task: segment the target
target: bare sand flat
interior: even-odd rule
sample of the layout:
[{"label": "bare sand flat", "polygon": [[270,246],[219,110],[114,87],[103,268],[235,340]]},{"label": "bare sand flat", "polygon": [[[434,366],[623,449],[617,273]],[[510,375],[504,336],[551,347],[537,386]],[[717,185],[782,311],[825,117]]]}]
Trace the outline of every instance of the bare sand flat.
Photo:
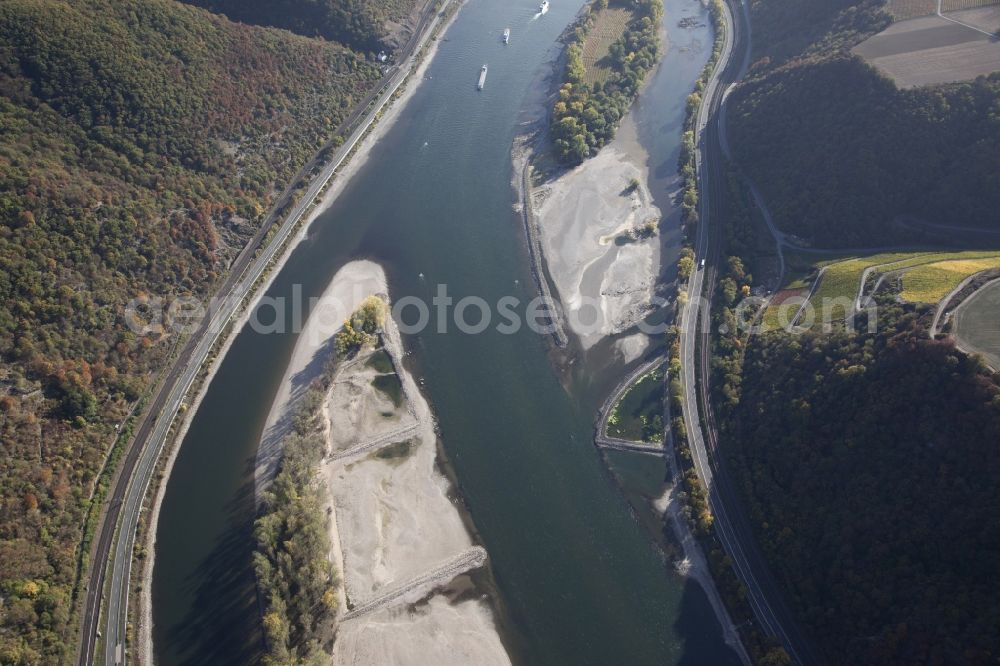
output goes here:
[{"label": "bare sand flat", "polygon": [[361,461],[328,465],[327,476],[334,499],[344,558],[344,576],[348,598],[357,605],[377,596],[386,587],[400,585],[469,548],[472,544],[459,513],[448,497],[449,481],[435,469],[435,442],[419,436],[410,445],[409,451],[401,455],[389,448],[381,450],[401,457],[380,458],[376,452]]},{"label": "bare sand flat", "polygon": [[[368,348],[338,367],[323,405],[328,451],[321,473],[329,488],[330,558],[343,580],[339,590],[341,617],[354,609],[338,628],[334,661],[354,664],[509,663],[487,596],[467,584],[463,601],[450,602],[447,592],[467,571],[485,564],[486,552],[474,544],[459,507],[450,497],[452,484],[437,466],[437,437],[430,408],[402,363],[402,344],[394,321],[388,320],[382,338],[384,352]],[[333,337],[346,319],[370,295],[388,298],[384,271],[371,261],[350,262],[336,274],[303,327],[269,416],[257,459],[257,494],[266,486],[280,458],[280,443],[301,396],[331,358]]]},{"label": "bare sand flat", "polygon": [[319,376],[332,353],[331,341],[333,336],[364,299],[370,294],[385,294],[387,290],[385,274],[380,266],[370,261],[356,261],[347,264],[339,270],[312,310],[308,319],[303,325],[292,356],[269,413],[256,458],[255,492],[259,502],[261,493],[275,473],[280,459],[280,442],[289,431],[299,400],[314,379]]},{"label": "bare sand flat", "polygon": [[378,666],[465,666],[470,665],[487,666],[511,663],[493,625],[492,611],[483,601],[472,599],[452,603],[442,595],[435,595],[426,602],[410,608],[395,608],[382,610],[360,619],[346,621],[340,626],[338,638],[334,648],[333,663],[337,665]]},{"label": "bare sand flat", "polygon": [[330,423],[329,441],[332,452],[346,451],[367,441],[414,428],[419,424],[407,401],[397,406],[389,395],[375,387],[374,382],[380,377],[392,379],[392,375],[381,373],[367,363],[371,355],[367,355],[341,371],[332,387],[327,400],[327,412]]},{"label": "bare sand flat", "polygon": [[[368,362],[371,352],[339,370],[326,405],[332,453],[335,442],[356,447],[372,441],[378,446],[355,458],[330,457],[323,470],[330,488],[333,507],[332,559],[340,565],[347,604],[354,608],[418,581],[419,586],[371,612],[345,620],[339,625],[333,660],[339,664],[509,664],[490,605],[475,598],[452,604],[440,590],[449,585],[466,569],[447,570],[449,565],[476,550],[458,507],[450,498],[451,483],[437,466],[437,438],[429,406],[402,363],[402,346],[395,323],[389,320],[383,336],[384,348],[397,368],[402,390],[402,406],[367,388],[378,373]],[[358,401],[351,398],[349,390],[357,390]],[[427,599],[415,604],[414,594]],[[392,435],[405,429],[405,437]]]},{"label": "bare sand flat", "polygon": [[649,336],[643,333],[639,332],[616,340],[615,345],[616,350],[620,353],[625,364],[629,364],[639,359],[649,346],[650,343]]},{"label": "bare sand flat", "polygon": [[[338,399],[345,387],[356,386],[372,373],[365,356],[341,368],[336,375],[327,406],[330,422],[331,441],[351,442],[360,445],[373,441],[380,445],[357,459],[330,459],[323,470],[330,485],[343,552],[344,580],[349,600],[354,606],[367,601],[389,586],[397,586],[467,550],[473,544],[458,509],[448,497],[451,482],[436,468],[437,442],[429,406],[410,375],[401,365],[402,345],[394,322],[388,320],[383,337],[384,347],[399,372],[404,406],[397,410],[416,427],[405,436],[385,438],[384,433],[399,432],[400,423],[373,428],[357,412],[358,403]],[[384,418],[381,413],[368,412],[369,421]],[[363,388],[361,395],[374,397],[372,391]],[[341,412],[356,412],[346,417]]]},{"label": "bare sand flat", "polygon": [[[647,171],[633,160],[617,139],[583,164],[565,173],[552,182],[535,189],[533,196],[547,267],[558,292],[570,329],[579,336],[584,347],[588,348],[605,336],[622,332],[636,325],[649,311],[660,266],[659,237],[625,243],[618,239],[627,231],[652,220],[659,222],[662,213],[653,203],[646,185]],[[632,177],[641,183],[634,191],[625,192]]]},{"label": "bare sand flat", "polygon": [[935,15],[897,22],[855,47],[853,52],[866,59],[893,79],[901,87],[913,87],[968,80],[1000,69],[1000,40],[985,33],[995,33],[1000,27],[1000,7],[987,7],[945,14],[951,21]]}]

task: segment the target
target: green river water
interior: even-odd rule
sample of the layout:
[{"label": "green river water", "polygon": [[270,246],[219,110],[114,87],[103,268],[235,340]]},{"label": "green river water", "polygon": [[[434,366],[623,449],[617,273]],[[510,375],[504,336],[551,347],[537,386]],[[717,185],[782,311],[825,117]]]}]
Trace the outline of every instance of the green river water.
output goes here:
[{"label": "green river water", "polygon": [[[736,664],[700,587],[676,575],[626,500],[654,492],[663,474],[662,460],[615,456],[615,467],[628,486],[624,494],[591,443],[595,409],[615,376],[588,372],[586,359],[579,360],[570,380],[561,381],[549,358],[547,340],[526,328],[511,336],[493,330],[466,336],[450,326],[447,334],[430,331],[405,338],[413,372],[426,380],[426,391],[439,420],[444,447],[480,538],[490,554],[506,636],[516,658],[530,664]],[[470,0],[447,33],[418,91],[334,206],[319,218],[268,291],[271,296],[289,295],[297,284],[305,297],[320,294],[339,267],[353,258],[371,258],[386,267],[393,299],[411,295],[430,300],[441,283],[455,299],[474,294],[492,303],[510,294],[527,303],[534,295],[520,219],[512,209],[510,150],[528,94],[542,69],[558,52],[556,38],[580,8],[581,0],[556,0],[547,16],[535,18],[535,0]],[[253,504],[252,463],[262,426],[295,342],[294,335],[260,335],[247,330],[239,335],[212,383],[184,441],[168,483],[158,526],[153,588],[155,654],[159,664],[247,664],[260,660],[261,643],[251,565]],[[676,21],[685,16],[706,16],[697,0],[667,0],[666,27],[672,44],[637,108],[638,138],[653,157],[651,185],[662,208],[668,207],[667,182],[674,177],[684,100],[707,57],[712,40],[708,27],[680,30]],[[474,90],[481,64],[491,67],[485,91]],[[504,26],[513,28],[510,46],[499,43]]]}]

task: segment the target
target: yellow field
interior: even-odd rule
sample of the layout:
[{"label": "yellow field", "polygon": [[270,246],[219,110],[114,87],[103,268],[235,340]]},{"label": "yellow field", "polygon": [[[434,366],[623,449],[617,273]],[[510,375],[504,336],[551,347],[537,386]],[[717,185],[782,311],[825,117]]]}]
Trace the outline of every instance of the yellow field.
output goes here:
[{"label": "yellow field", "polygon": [[[818,321],[841,321],[852,311],[865,271],[870,268],[868,288],[881,275],[897,271],[903,273],[904,299],[921,302],[937,302],[969,275],[993,267],[1000,261],[1000,249],[996,250],[889,252],[863,256],[835,256],[818,262],[804,253],[789,254],[790,273],[788,280],[765,313],[762,323],[770,328],[777,322],[777,304],[792,297],[805,295],[811,282],[808,276],[823,271],[820,281],[810,300],[809,308]],[[825,307],[829,315],[823,317]]]},{"label": "yellow field", "polygon": [[622,37],[632,16],[631,12],[627,9],[617,7],[613,8],[609,7],[598,12],[593,27],[587,36],[583,46],[583,63],[585,67],[584,83],[591,85],[597,82],[603,83],[610,75],[612,70],[602,65],[601,61],[607,57],[611,46]]},{"label": "yellow field", "polygon": [[762,316],[761,325],[764,332],[784,329],[791,324],[805,297],[808,293],[808,289],[802,288],[788,287],[774,296]]},{"label": "yellow field", "polygon": [[846,318],[848,308],[845,303],[853,302],[857,295],[862,275],[867,268],[903,261],[915,257],[914,253],[884,253],[832,263],[827,266],[820,283],[810,302],[817,313],[822,313],[824,307],[830,308],[830,320],[838,320]]},{"label": "yellow field", "polygon": [[1000,268],[1000,256],[989,258],[942,261],[916,267],[903,275],[903,289],[901,295],[903,299],[910,302],[937,303],[960,284],[966,278],[976,273],[993,268]]}]

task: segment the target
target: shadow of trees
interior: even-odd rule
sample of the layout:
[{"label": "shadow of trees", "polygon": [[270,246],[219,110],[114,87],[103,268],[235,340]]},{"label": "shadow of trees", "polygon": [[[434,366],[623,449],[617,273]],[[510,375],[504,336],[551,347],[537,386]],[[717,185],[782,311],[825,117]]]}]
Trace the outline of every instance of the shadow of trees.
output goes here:
[{"label": "shadow of trees", "polygon": [[247,463],[246,481],[228,504],[229,525],[197,569],[184,583],[193,593],[194,601],[183,620],[159,635],[167,643],[159,649],[157,664],[243,665],[260,663],[263,653],[263,637],[260,626],[255,577],[252,564],[254,504],[253,461]]}]

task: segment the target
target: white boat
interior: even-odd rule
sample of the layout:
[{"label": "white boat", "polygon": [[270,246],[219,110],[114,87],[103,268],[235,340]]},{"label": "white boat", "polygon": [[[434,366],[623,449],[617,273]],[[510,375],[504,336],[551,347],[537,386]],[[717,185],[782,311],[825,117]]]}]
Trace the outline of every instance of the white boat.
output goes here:
[{"label": "white boat", "polygon": [[510,38],[511,30],[509,27],[504,30],[503,35],[503,40],[504,44],[508,44]]},{"label": "white boat", "polygon": [[544,14],[548,11],[549,7],[549,2],[548,0],[544,0],[541,4],[539,8],[539,12],[540,14]]},{"label": "white boat", "polygon": [[481,67],[481,72],[477,88],[481,91],[484,87],[487,75],[488,69],[487,65],[484,64],[482,68]]}]

